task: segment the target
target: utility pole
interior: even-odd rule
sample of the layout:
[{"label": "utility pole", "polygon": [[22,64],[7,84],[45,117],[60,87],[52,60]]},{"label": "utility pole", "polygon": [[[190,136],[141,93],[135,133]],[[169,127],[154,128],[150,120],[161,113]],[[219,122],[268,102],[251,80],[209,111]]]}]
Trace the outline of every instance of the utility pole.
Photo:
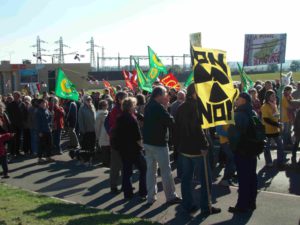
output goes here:
[{"label": "utility pole", "polygon": [[54,43],[59,44],[59,48],[54,51],[59,51],[58,58],[58,63],[60,64],[64,64],[64,55],[67,55],[63,53],[65,52],[63,51],[64,47],[69,47],[70,49],[70,47],[64,44],[63,45],[63,40],[61,36],[59,40]]},{"label": "utility pole", "polygon": [[95,54],[95,47],[100,47],[97,45],[95,45],[93,37],[91,37],[91,40],[86,42],[88,44],[90,44],[90,48],[86,50],[89,51],[90,51],[90,64],[92,68],[95,68],[96,67]]},{"label": "utility pole", "polygon": [[41,43],[48,43],[44,41],[42,40],[41,40],[39,36],[37,36],[37,39],[36,44],[31,46],[32,47],[36,48],[36,53],[33,53],[33,56],[36,57],[36,64],[42,64],[43,60],[42,61],[42,56],[41,52],[43,51],[47,51],[45,49],[41,48]]}]

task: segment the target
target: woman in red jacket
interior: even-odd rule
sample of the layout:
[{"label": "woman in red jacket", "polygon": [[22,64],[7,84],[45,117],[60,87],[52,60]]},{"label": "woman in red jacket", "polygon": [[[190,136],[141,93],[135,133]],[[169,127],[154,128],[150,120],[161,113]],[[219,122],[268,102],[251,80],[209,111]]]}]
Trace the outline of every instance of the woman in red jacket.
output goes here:
[{"label": "woman in red jacket", "polygon": [[[0,162],[2,166],[3,170],[3,177],[1,178],[9,178],[8,174],[8,170],[7,153],[5,147],[5,142],[13,138],[14,134],[10,133],[5,133],[0,135]],[[3,124],[1,120],[0,122],[0,126],[4,125]]]},{"label": "woman in red jacket", "polygon": [[53,122],[52,126],[53,134],[53,143],[56,153],[61,154],[62,154],[62,151],[60,143],[61,139],[61,134],[62,130],[64,127],[64,115],[65,113],[63,108],[59,106],[59,101],[57,97],[53,97],[52,102],[53,102],[53,106],[52,110],[53,114]]}]

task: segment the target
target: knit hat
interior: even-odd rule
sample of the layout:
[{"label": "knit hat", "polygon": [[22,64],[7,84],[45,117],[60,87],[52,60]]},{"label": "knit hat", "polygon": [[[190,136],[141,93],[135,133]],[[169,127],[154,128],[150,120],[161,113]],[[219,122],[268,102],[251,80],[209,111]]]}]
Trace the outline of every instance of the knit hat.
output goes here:
[{"label": "knit hat", "polygon": [[251,97],[248,93],[244,92],[243,92],[241,93],[240,93],[239,97],[243,98],[249,103],[251,103]]}]

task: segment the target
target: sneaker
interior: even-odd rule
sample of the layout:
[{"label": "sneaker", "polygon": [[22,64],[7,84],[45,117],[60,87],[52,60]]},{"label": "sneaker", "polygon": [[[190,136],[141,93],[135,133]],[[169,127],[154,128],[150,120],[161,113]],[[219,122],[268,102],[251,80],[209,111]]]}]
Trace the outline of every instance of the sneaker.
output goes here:
[{"label": "sneaker", "polygon": [[1,179],[7,179],[11,177],[7,175],[5,175],[1,177],[3,178]]},{"label": "sneaker", "polygon": [[210,215],[217,214],[221,212],[221,209],[219,208],[211,207],[211,211],[209,210],[207,210],[201,211],[201,215]]},{"label": "sneaker", "polygon": [[230,183],[229,180],[221,180],[219,183],[219,185],[228,187],[229,185],[230,187]]},{"label": "sneaker", "polygon": [[174,199],[168,201],[167,204],[171,205],[176,204],[180,204],[182,201],[183,200],[179,197],[175,197]]}]

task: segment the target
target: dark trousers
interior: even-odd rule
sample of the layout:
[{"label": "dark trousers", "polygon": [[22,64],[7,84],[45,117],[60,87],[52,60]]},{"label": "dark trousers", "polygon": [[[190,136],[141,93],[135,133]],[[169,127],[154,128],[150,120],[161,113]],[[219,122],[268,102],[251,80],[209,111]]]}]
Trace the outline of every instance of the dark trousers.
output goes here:
[{"label": "dark trousers", "polygon": [[110,167],[110,161],[111,147],[109,146],[101,146],[101,156],[102,162],[105,167]]},{"label": "dark trousers", "polygon": [[299,146],[300,140],[300,138],[296,138],[292,152],[292,156],[295,160],[296,159],[297,151]]},{"label": "dark trousers", "polygon": [[30,133],[30,129],[24,129],[23,132],[23,149],[24,153],[32,153],[31,150],[31,142]]},{"label": "dark trousers", "polygon": [[52,142],[51,142],[52,140],[51,133],[42,133],[42,136],[39,136],[39,144],[38,153],[38,157],[41,158],[42,158],[44,154],[45,157],[50,157],[51,153],[51,146]]},{"label": "dark trousers", "polygon": [[96,141],[96,137],[95,132],[87,132],[83,135],[82,144],[82,149],[88,151],[93,152],[95,149]]},{"label": "dark trousers", "polygon": [[3,176],[9,175],[8,174],[8,167],[7,156],[5,155],[0,157],[0,161],[3,171]]},{"label": "dark trousers", "polygon": [[15,135],[13,139],[11,140],[13,141],[12,147],[11,151],[12,150],[11,154],[14,155],[18,155],[20,154],[21,140],[22,129],[18,128],[14,128],[12,132],[16,134]]},{"label": "dark trousers", "polygon": [[57,129],[53,131],[53,144],[54,148],[57,152],[61,152],[62,151],[60,143],[61,139],[61,131],[63,130],[59,129]]},{"label": "dark trousers", "polygon": [[247,157],[239,155],[240,154],[235,154],[235,160],[239,186],[238,193],[238,200],[236,206],[237,207],[241,209],[248,209],[254,207],[256,203],[257,189],[257,173],[256,175],[257,160],[255,156],[251,157]]},{"label": "dark trousers", "polygon": [[147,194],[146,181],[146,172],[147,168],[146,161],[143,155],[141,153],[140,155],[136,157],[131,159],[123,157],[122,156],[123,168],[123,173],[122,184],[124,195],[125,198],[132,197],[133,195],[133,190],[132,186],[131,179],[133,172],[133,164],[139,171],[139,195],[142,196],[146,196]]}]

